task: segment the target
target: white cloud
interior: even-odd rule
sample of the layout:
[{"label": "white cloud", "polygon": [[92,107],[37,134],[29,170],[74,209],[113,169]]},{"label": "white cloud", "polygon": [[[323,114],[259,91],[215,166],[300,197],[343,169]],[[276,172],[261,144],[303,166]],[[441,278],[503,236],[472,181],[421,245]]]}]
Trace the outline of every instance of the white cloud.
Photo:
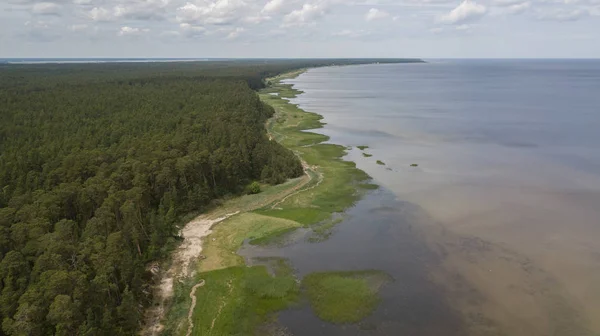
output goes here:
[{"label": "white cloud", "polygon": [[242,27],[237,27],[227,35],[227,39],[233,39],[237,38],[240,34],[244,32],[246,30]]},{"label": "white cloud", "polygon": [[48,22],[40,20],[36,20],[38,21],[27,21],[23,24],[27,27],[33,28],[36,29],[46,29],[50,27],[50,25]]},{"label": "white cloud", "polygon": [[33,6],[32,11],[34,14],[47,15],[60,15],[61,6],[55,3],[49,2],[39,2],[41,3],[37,3]]},{"label": "white cloud", "polygon": [[269,16],[261,15],[257,15],[255,16],[249,16],[242,19],[242,21],[247,23],[254,24],[258,24],[269,20],[272,18]]},{"label": "white cloud", "polygon": [[510,14],[518,14],[522,13],[531,7],[531,3],[529,2],[522,2],[524,3],[509,5],[511,6],[506,7],[506,12]]},{"label": "white cloud", "polygon": [[149,29],[143,29],[135,27],[123,26],[125,27],[121,27],[118,33],[118,36],[134,36],[149,32]]},{"label": "white cloud", "polygon": [[166,14],[166,7],[170,2],[167,0],[136,0],[132,1],[130,0],[116,5],[113,9],[113,15],[116,17],[137,20],[161,20],[165,18]]},{"label": "white cloud", "polygon": [[473,1],[468,0],[464,0],[461,4],[448,13],[440,17],[438,21],[442,23],[451,24],[462,24],[468,22],[476,21],[485,15],[487,11],[486,7],[478,4]]},{"label": "white cloud", "polygon": [[74,31],[82,31],[87,29],[88,27],[88,25],[86,24],[74,24],[69,27],[69,30]]},{"label": "white cloud", "polygon": [[115,16],[108,10],[102,7],[95,7],[88,12],[88,16],[91,20],[100,22],[104,22],[111,21],[115,19]]},{"label": "white cloud", "polygon": [[188,37],[198,37],[206,35],[206,28],[205,28],[201,26],[194,26],[188,23],[180,23],[180,28],[183,34],[184,35]]},{"label": "white cloud", "polygon": [[346,29],[331,34],[331,35],[336,37],[357,38],[361,38],[370,35],[369,31],[363,30],[354,30]]},{"label": "white cloud", "polygon": [[558,8],[556,9],[547,10],[543,11],[539,11],[537,15],[538,19],[542,20],[555,21],[575,21],[585,17],[591,13],[583,9],[570,9]]},{"label": "white cloud", "polygon": [[269,14],[278,12],[283,8],[284,2],[283,0],[271,0],[267,3],[266,3],[262,10],[263,13],[265,13]]},{"label": "white cloud", "polygon": [[496,6],[501,7],[506,7],[520,4],[524,2],[523,0],[493,0],[491,3]]},{"label": "white cloud", "polygon": [[381,19],[389,17],[389,13],[386,12],[375,8],[371,8],[366,14],[365,17],[366,21],[372,21]]},{"label": "white cloud", "polygon": [[316,20],[326,14],[326,10],[322,4],[307,4],[309,3],[303,5],[301,9],[297,9],[286,15],[283,19],[283,26],[286,27],[295,26],[299,26],[313,23]]},{"label": "white cloud", "polygon": [[189,2],[185,5],[177,9],[177,20],[181,22],[201,24],[213,24],[215,25],[230,24],[236,21],[244,14],[243,12],[248,5],[242,0],[218,0],[211,2],[203,2],[200,6]]}]

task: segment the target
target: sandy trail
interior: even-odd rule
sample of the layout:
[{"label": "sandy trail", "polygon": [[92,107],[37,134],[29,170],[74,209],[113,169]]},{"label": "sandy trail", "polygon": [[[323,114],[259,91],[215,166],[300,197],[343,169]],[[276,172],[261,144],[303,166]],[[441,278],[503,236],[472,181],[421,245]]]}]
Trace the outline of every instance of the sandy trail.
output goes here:
[{"label": "sandy trail", "polygon": [[[173,285],[176,278],[185,278],[195,274],[189,267],[201,256],[202,248],[202,238],[209,235],[212,231],[210,230],[212,226],[238,213],[238,211],[216,218],[212,218],[209,214],[198,216],[187,224],[181,231],[181,235],[184,240],[183,242],[172,255],[172,262],[171,266],[162,277],[160,284],[156,286],[154,294],[157,304],[153,307],[147,310],[145,318],[146,322],[146,327],[142,330],[141,335],[155,336],[160,334],[165,327],[161,322],[165,315],[167,303],[173,296]],[[203,285],[203,280],[200,286],[196,285],[191,291],[195,294],[195,290]]]},{"label": "sandy trail", "polygon": [[273,204],[270,209],[277,209],[277,206],[284,202],[290,197],[294,196],[298,194],[315,188],[319,186],[323,180],[323,174],[319,173],[316,166],[308,166],[306,162],[302,160],[302,164],[304,169],[305,174],[308,176],[308,180],[306,183],[299,187],[300,188],[308,184],[313,180],[312,176],[307,172],[310,170],[316,173],[318,177],[318,180],[316,184],[310,187],[303,189],[297,190],[289,194]]}]

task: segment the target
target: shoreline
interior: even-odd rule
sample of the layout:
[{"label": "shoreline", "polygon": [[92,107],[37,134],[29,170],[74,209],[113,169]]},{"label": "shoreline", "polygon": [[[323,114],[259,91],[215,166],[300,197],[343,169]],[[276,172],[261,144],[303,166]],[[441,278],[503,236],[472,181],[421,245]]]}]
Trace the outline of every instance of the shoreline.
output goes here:
[{"label": "shoreline", "polygon": [[[175,251],[175,261],[167,272],[170,286],[165,286],[167,295],[161,298],[160,313],[167,316],[160,319],[165,325],[160,324],[143,335],[155,335],[167,332],[171,334],[182,335],[192,328],[216,333],[220,327],[219,322],[228,306],[236,299],[234,284],[244,275],[234,273],[239,267],[264,270],[263,276],[272,277],[267,272],[268,265],[248,266],[237,252],[244,242],[250,240],[269,245],[273,240],[277,240],[300,228],[306,228],[312,232],[311,241],[317,242],[326,239],[331,235],[333,227],[342,220],[332,215],[342,213],[362,197],[366,191],[377,188],[366,173],[356,168],[355,163],[341,159],[346,155],[346,148],[340,145],[324,144],[329,138],[324,135],[309,131],[323,127],[322,116],[302,110],[288,100],[303,92],[293,89],[293,85],[280,83],[284,80],[294,78],[308,70],[298,69],[267,79],[268,87],[257,92],[263,102],[277,111],[265,126],[268,136],[296,153],[302,161],[305,175],[276,186],[268,186],[261,194],[237,197],[208,213],[198,217],[183,227],[182,232],[190,231],[189,224],[211,221],[209,227],[202,229],[202,234],[194,236],[194,244],[184,244]],[[203,296],[208,292],[211,285],[211,276],[219,273],[228,273],[227,292],[211,304],[217,308],[216,316],[208,317],[209,313],[196,311],[206,309]],[[254,328],[269,322],[269,316],[297,301],[291,297],[289,302],[254,323]],[[290,268],[275,274],[275,279],[286,279],[295,278]],[[195,292],[195,299],[195,311],[188,310],[192,303],[191,295]],[[288,294],[297,297],[297,287]],[[180,255],[185,255],[188,261],[177,260]],[[188,321],[197,320],[194,326],[189,325]],[[185,249],[194,245],[193,253]],[[342,168],[347,173],[339,173]]]}]

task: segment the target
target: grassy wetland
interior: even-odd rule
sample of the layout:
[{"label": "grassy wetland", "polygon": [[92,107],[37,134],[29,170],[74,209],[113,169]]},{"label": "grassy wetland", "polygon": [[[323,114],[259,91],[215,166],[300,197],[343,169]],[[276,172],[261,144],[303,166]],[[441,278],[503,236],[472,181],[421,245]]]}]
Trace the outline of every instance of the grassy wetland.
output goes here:
[{"label": "grassy wetland", "polygon": [[[301,110],[287,100],[300,93],[281,81],[299,75],[302,69],[267,80],[271,85],[259,92],[261,100],[275,109],[274,117],[267,121],[266,126],[270,138],[291,150],[302,160],[305,175],[277,186],[261,185],[262,192],[229,200],[209,215],[211,219],[234,214],[212,227],[212,233],[203,239],[203,258],[199,261],[191,279],[175,284],[174,294],[164,334],[181,335],[198,335],[269,334],[278,332],[274,312],[306,302],[307,298],[316,315],[327,321],[341,323],[354,323],[369,315],[378,304],[377,290],[385,281],[376,281],[390,277],[378,271],[321,273],[307,275],[303,282],[295,278],[293,270],[283,259],[274,258],[251,267],[246,266],[238,251],[245,242],[254,245],[269,245],[279,242],[298,228],[305,228],[309,233],[305,236],[306,241],[317,242],[328,239],[337,224],[343,221],[343,211],[353,205],[366,191],[376,189],[367,174],[357,168],[353,162],[344,161],[345,147],[326,143],[329,137],[316,133],[305,131],[322,127],[321,116]],[[195,309],[189,312],[193,296],[195,299]],[[345,297],[340,306],[338,297]],[[185,320],[186,315],[192,324]],[[330,307],[335,308],[327,313]]]},{"label": "grassy wetland", "polygon": [[354,323],[359,322],[372,313],[376,307],[380,300],[377,294],[380,287],[387,282],[391,280],[390,276],[383,272],[370,270],[369,271],[347,272],[316,272],[308,275],[303,279],[302,284],[305,289],[309,300],[316,314],[323,320],[334,323]]}]

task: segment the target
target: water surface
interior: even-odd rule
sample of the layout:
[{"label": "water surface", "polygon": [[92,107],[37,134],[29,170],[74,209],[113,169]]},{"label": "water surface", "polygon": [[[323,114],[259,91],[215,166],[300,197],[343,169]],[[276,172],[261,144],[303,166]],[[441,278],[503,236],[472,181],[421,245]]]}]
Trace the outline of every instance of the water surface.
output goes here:
[{"label": "water surface", "polygon": [[[397,285],[391,286],[380,309],[374,316],[397,328],[379,328],[380,334],[408,331],[415,335],[436,334],[411,317],[409,306],[422,311],[431,325],[450,326],[472,335],[585,335],[600,331],[600,208],[600,60],[490,60],[486,61],[437,61],[424,64],[369,65],[312,69],[290,82],[305,93],[293,100],[303,109],[323,115],[327,125],[320,132],[331,136],[331,142],[347,146],[369,145],[365,151],[374,156],[366,159],[356,147],[348,156],[392,194],[380,199],[372,195],[351,210],[351,219],[341,224],[330,242],[320,247],[298,247],[287,253],[300,270],[376,268],[385,270],[398,279],[407,278],[404,295]],[[356,255],[348,256],[348,245],[361,247]],[[459,326],[453,311],[459,309],[464,326]],[[395,209],[389,212],[373,210],[381,207]],[[375,164],[376,159],[383,161],[385,166]]]}]

